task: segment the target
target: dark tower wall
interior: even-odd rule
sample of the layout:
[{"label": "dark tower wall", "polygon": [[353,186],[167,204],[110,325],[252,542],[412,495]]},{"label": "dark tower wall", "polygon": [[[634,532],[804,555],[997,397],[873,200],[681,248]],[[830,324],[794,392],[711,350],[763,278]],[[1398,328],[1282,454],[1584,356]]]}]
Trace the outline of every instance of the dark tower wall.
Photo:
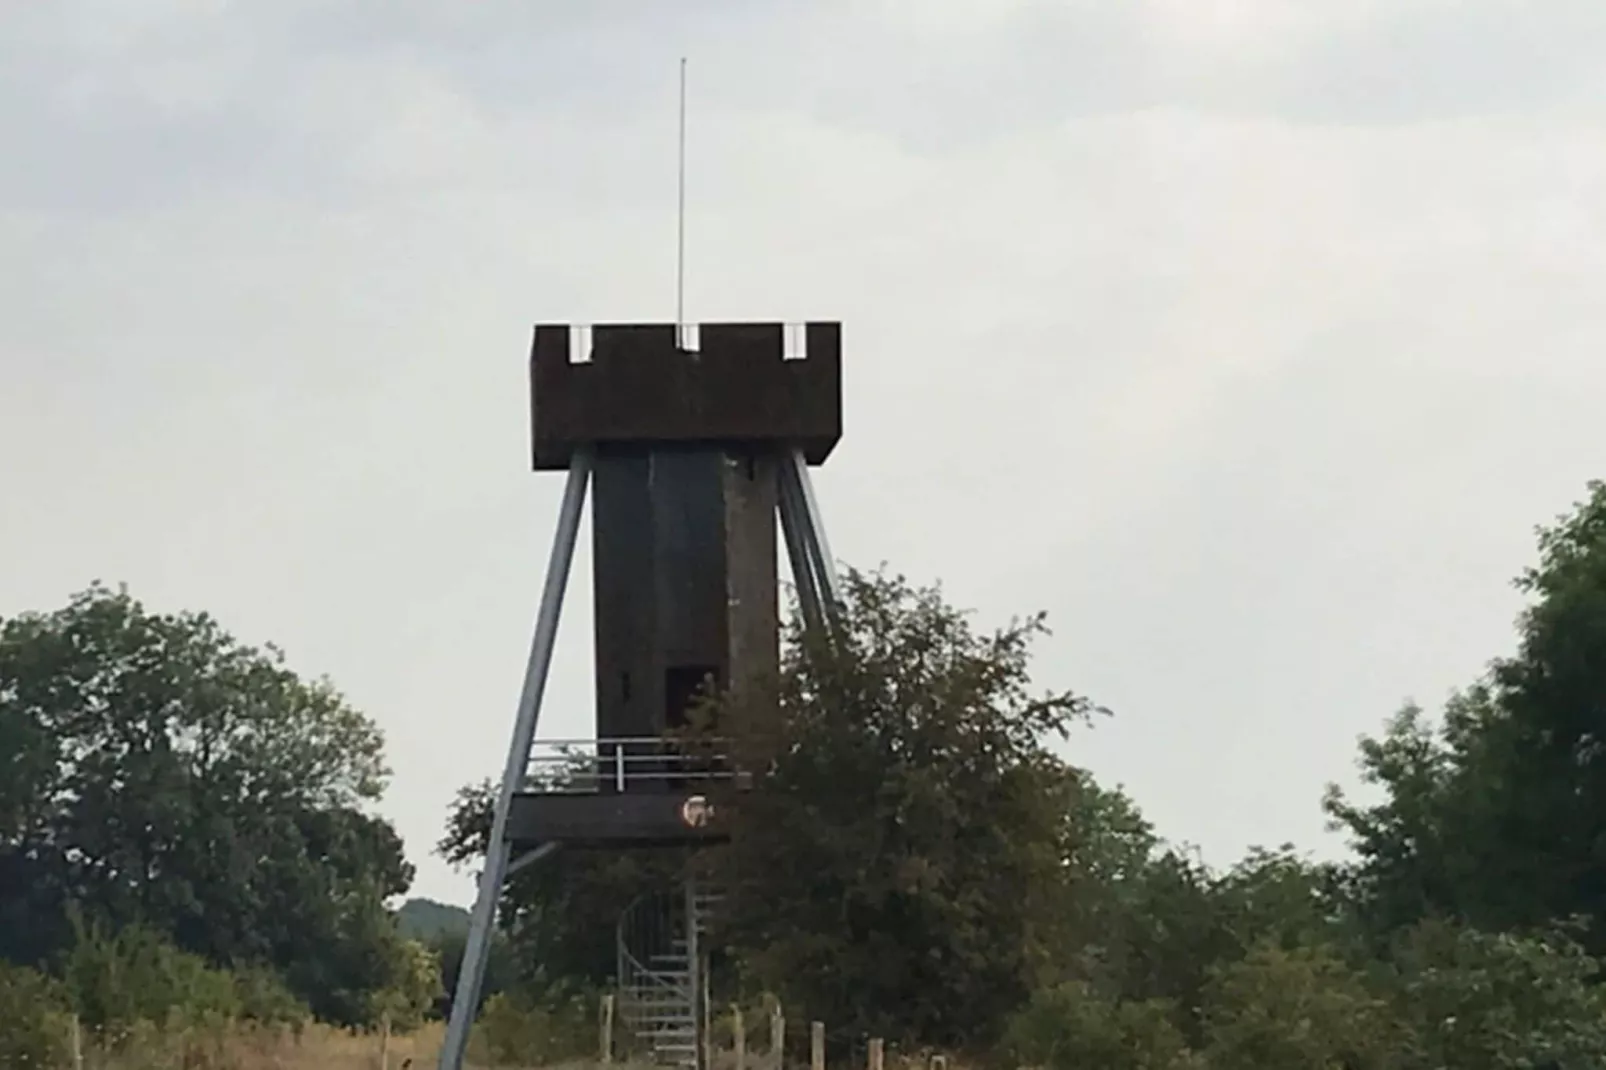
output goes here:
[{"label": "dark tower wall", "polygon": [[654,645],[661,653],[664,694],[659,714],[661,728],[684,728],[691,705],[707,682],[721,688],[728,677],[725,565],[726,538],[722,475],[725,458],[722,450],[666,449],[652,453],[651,494],[653,503],[656,611]]},{"label": "dark tower wall", "polygon": [[658,735],[660,728],[654,713],[663,706],[661,658],[654,640],[656,629],[656,589],[652,499],[650,490],[651,454],[647,449],[618,447],[599,452],[593,468],[592,504],[595,682],[598,736],[609,738],[646,738]]},{"label": "dark tower wall", "polygon": [[732,728],[750,744],[768,738],[774,727],[768,723],[778,714],[776,689],[779,671],[779,601],[777,524],[779,460],[773,451],[755,449],[728,455],[724,471],[724,487],[726,570],[728,688],[730,707],[741,715],[744,724]]},{"label": "dark tower wall", "polygon": [[649,738],[682,724],[688,707],[705,680],[730,689],[741,709],[764,708],[778,668],[778,566],[776,533],[777,463],[771,451],[683,448],[636,449],[612,448],[599,454],[594,471],[593,566],[597,720],[600,738]]}]

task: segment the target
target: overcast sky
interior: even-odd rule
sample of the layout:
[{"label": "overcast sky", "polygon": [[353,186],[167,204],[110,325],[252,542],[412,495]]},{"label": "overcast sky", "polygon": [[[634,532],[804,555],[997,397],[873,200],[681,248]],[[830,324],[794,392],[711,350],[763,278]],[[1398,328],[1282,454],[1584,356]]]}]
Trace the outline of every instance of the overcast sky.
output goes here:
[{"label": "overcast sky", "polygon": [[[1606,7],[1597,0],[1061,0],[675,0],[254,0],[0,0],[0,458],[0,614],[55,607],[92,580],[124,581],[154,609],[210,609],[245,640],[279,642],[301,672],[329,675],[385,728],[396,775],[386,803],[419,867],[419,893],[466,902],[472,885],[430,855],[453,793],[501,766],[563,478],[528,471],[527,351],[532,323],[673,318],[677,58],[690,56],[688,317],[844,321],[846,438],[816,480],[835,551],[846,561],[938,580],[985,624],[1044,608],[1056,632],[1040,649],[1040,680],[1085,691],[1116,714],[1070,744],[1074,759],[1131,791],[1163,832],[1226,864],[1251,844],[1289,841],[1331,855],[1318,803],[1324,781],[1353,779],[1355,742],[1410,697],[1435,706],[1511,644],[1515,573],[1531,559],[1532,531],[1606,474],[1606,307]],[[581,550],[542,734],[589,734],[589,558]]]}]

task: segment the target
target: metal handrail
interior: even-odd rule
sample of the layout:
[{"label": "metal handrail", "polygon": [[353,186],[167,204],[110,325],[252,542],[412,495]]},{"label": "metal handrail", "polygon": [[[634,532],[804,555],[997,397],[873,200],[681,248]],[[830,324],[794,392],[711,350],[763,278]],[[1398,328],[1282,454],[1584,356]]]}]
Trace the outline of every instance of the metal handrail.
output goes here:
[{"label": "metal handrail", "polygon": [[738,777],[722,739],[679,739],[660,737],[619,737],[598,739],[537,741],[525,769],[525,790],[553,794],[588,794],[610,789],[621,793],[634,783],[689,783],[731,780]]}]

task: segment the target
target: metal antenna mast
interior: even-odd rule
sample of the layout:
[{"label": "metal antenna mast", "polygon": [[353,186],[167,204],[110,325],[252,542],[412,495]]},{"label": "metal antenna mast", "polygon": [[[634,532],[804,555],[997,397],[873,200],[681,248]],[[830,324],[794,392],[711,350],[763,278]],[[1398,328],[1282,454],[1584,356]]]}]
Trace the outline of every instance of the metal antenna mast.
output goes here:
[{"label": "metal antenna mast", "polygon": [[685,317],[684,310],[685,268],[686,166],[686,102],[687,60],[683,56],[680,61],[678,143],[677,226],[676,305],[676,324],[681,346],[685,345]]}]

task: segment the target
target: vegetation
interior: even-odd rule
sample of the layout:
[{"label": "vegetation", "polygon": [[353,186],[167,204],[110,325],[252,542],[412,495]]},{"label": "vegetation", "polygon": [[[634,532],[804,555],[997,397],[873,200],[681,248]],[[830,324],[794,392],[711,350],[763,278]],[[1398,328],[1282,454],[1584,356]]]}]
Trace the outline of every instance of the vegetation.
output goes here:
[{"label": "vegetation", "polygon": [[[1367,803],[1330,788],[1322,804],[1354,849],[1342,864],[1316,864],[1291,847],[1257,851],[1221,872],[1156,833],[1133,800],[1065,760],[1056,742],[1100,711],[1088,697],[1033,688],[1030,656],[1045,622],[1035,615],[984,631],[932,589],[883,572],[848,574],[842,626],[830,640],[789,627],[771,774],[737,811],[733,842],[701,859],[728,893],[718,936],[728,955],[718,999],[749,1004],[773,992],[798,1014],[829,1021],[838,1046],[878,1034],[897,1044],[1045,1068],[1472,1070],[1606,1066],[1606,742],[1606,485],[1592,484],[1585,500],[1542,532],[1515,647],[1434,715],[1407,707],[1359,746]],[[244,648],[204,614],[153,615],[124,592],[93,587],[56,612],[0,620],[0,1066],[59,1066],[73,1019],[108,1053],[158,1034],[202,1046],[255,1029],[264,1037],[334,1025],[412,1029],[444,1010],[466,929],[460,909],[419,900],[390,911],[412,878],[394,831],[370,810],[386,779],[380,733],[327,683],[298,679],[275,652]],[[477,1042],[483,1058],[564,1059],[595,1034],[590,999],[613,969],[612,922],[625,903],[669,878],[682,859],[648,853],[622,857],[572,852],[522,872],[508,887]],[[484,853],[489,796],[483,785],[465,788],[447,819],[442,854],[464,864]]]}]

